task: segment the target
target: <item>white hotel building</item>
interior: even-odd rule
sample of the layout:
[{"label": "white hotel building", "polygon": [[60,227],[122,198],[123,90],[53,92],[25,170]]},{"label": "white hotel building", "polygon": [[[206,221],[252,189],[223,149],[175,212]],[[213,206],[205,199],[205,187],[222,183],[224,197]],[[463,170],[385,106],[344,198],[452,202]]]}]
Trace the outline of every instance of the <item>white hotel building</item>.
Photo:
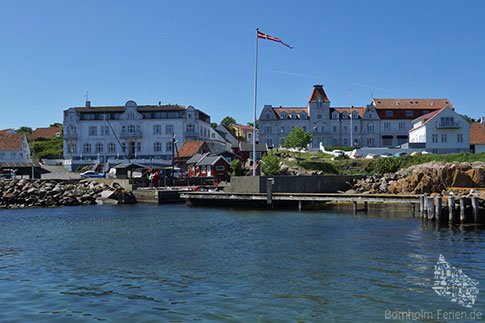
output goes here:
[{"label": "white hotel building", "polygon": [[139,106],[133,101],[129,101],[123,106],[113,106],[91,107],[89,100],[85,107],[73,107],[64,111],[64,155],[66,167],[74,169],[78,166],[89,164],[95,161],[103,163],[105,159],[111,163],[130,161],[143,164],[171,165],[173,152],[173,136],[175,136],[177,149],[186,141],[192,141],[205,140],[215,153],[226,150],[230,150],[230,144],[210,126],[210,116],[192,106],[170,105],[145,105]]},{"label": "white hotel building", "polygon": [[330,107],[330,102],[324,90],[322,85],[315,85],[306,107],[274,107],[270,105],[265,105],[259,117],[259,132],[260,142],[272,146],[277,147],[282,145],[285,137],[290,133],[293,127],[297,126],[313,134],[312,148],[318,148],[321,141],[324,146],[351,146],[352,141],[354,146],[367,147],[384,147],[401,145],[408,142],[409,131],[413,126],[412,121],[417,118],[428,113],[447,107],[454,109],[448,99],[373,99],[371,104],[361,107]]}]

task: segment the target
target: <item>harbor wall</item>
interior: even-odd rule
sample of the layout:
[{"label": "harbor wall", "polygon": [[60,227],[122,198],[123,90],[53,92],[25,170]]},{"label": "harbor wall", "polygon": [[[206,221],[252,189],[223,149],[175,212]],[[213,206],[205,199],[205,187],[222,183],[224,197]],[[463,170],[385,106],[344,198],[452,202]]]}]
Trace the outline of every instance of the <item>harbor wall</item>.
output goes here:
[{"label": "harbor wall", "polygon": [[365,177],[361,175],[328,175],[314,176],[258,176],[254,177],[250,176],[231,176],[231,184],[227,191],[235,193],[266,193],[266,183],[268,178],[274,178],[274,183],[272,189],[273,192],[278,193],[334,193],[338,191],[346,191],[349,187],[347,183],[357,179]]}]

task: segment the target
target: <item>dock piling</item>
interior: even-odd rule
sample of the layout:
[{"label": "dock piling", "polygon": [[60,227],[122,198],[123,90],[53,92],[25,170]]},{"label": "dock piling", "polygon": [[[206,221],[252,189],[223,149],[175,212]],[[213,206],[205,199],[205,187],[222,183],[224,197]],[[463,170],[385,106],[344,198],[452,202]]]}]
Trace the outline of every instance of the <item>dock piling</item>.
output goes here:
[{"label": "dock piling", "polygon": [[434,204],[434,198],[432,197],[427,197],[427,219],[433,220],[435,219]]},{"label": "dock piling", "polygon": [[460,205],[460,219],[461,223],[465,223],[465,211],[466,201],[464,197],[462,197],[459,199]]},{"label": "dock piling", "polygon": [[357,206],[357,201],[353,201],[352,204],[353,202],[353,210],[354,214],[357,213],[358,209],[357,208],[358,204]]},{"label": "dock piling", "polygon": [[478,202],[478,198],[476,197],[472,197],[471,200],[472,207],[473,213],[473,219],[474,223],[478,223],[479,206]]},{"label": "dock piling", "polygon": [[298,210],[301,211],[302,211],[302,200],[298,200]]},{"label": "dock piling", "polygon": [[268,205],[272,205],[272,186],[274,182],[274,179],[272,178],[268,178],[266,183],[267,197],[267,203]]},{"label": "dock piling", "polygon": [[424,212],[423,217],[427,219],[428,209],[428,194],[426,193],[424,194],[423,195],[423,210]]},{"label": "dock piling", "polygon": [[366,201],[364,201],[364,209],[363,209],[366,214],[368,211],[368,202]]},{"label": "dock piling", "polygon": [[456,223],[457,221],[455,207],[455,197],[453,196],[449,196],[448,199],[449,217],[449,222]]},{"label": "dock piling", "polygon": [[435,201],[435,216],[438,221],[442,221],[442,197],[440,196],[436,196]]}]

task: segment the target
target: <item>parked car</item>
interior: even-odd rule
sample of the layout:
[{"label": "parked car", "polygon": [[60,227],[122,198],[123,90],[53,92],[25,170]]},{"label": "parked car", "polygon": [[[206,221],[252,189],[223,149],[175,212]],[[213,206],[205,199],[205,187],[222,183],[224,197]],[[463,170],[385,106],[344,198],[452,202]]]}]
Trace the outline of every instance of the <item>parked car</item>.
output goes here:
[{"label": "parked car", "polygon": [[397,157],[401,157],[405,155],[407,155],[407,153],[403,152],[398,152],[393,156]]},{"label": "parked car", "polygon": [[80,177],[83,178],[103,178],[105,177],[105,173],[101,173],[101,174],[94,172],[96,171],[90,170],[85,172],[84,172],[80,174]]},{"label": "parked car", "polygon": [[375,159],[379,158],[379,155],[374,154],[370,153],[364,158],[369,159]]},{"label": "parked car", "polygon": [[384,153],[386,154],[381,154],[380,157],[385,158],[393,157],[394,155],[390,153]]},{"label": "parked car", "polygon": [[413,152],[409,155],[412,156],[418,156],[422,154],[421,152],[415,152],[417,151]]},{"label": "parked car", "polygon": [[423,155],[432,155],[432,153],[427,151],[423,151],[422,154]]}]

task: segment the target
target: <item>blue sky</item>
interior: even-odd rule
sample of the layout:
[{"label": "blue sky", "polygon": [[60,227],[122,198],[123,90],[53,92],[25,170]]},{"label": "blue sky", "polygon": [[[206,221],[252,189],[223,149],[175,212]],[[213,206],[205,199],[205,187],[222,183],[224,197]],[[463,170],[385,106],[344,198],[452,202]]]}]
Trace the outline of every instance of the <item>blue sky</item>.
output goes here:
[{"label": "blue sky", "polygon": [[353,94],[353,106],[362,106],[371,102],[371,96],[383,98],[449,98],[458,112],[475,117],[485,114],[485,105],[482,97],[485,87],[485,23],[483,17],[485,2],[478,1],[171,1],[0,1],[0,129],[25,125],[35,128],[62,121],[62,111],[68,107],[83,105],[87,89],[93,105],[122,105],[130,98],[140,104],[175,103],[194,106],[209,114],[214,122],[218,122],[228,114],[243,124],[252,120],[255,36],[255,27],[296,47],[293,51],[277,43],[263,40],[259,42],[258,114],[264,104],[291,106],[305,106],[314,84],[323,84],[333,106],[348,106],[350,87]]}]

